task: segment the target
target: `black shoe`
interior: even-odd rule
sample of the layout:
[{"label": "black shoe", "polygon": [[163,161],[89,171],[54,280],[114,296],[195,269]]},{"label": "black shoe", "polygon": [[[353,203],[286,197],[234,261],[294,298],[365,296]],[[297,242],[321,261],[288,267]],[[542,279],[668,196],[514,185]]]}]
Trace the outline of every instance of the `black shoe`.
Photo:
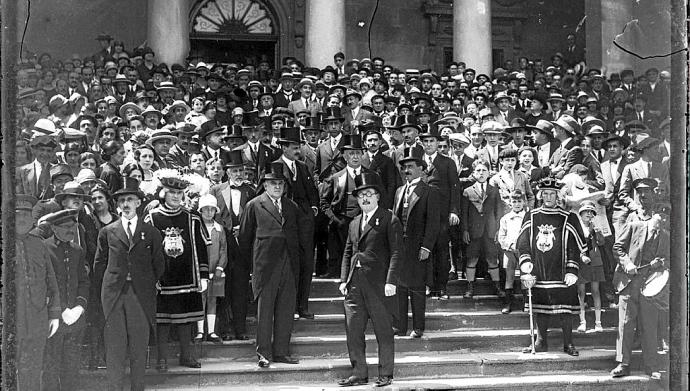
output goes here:
[{"label": "black shoe", "polygon": [[374,385],[377,387],[383,387],[392,384],[392,376],[379,376],[377,380],[375,381]]},{"label": "black shoe", "polygon": [[579,352],[576,350],[575,346],[571,343],[566,346],[564,346],[563,351],[569,355],[572,356],[579,356]]},{"label": "black shoe", "polygon": [[416,329],[411,332],[410,337],[415,338],[421,338],[423,335],[423,331],[421,330]]},{"label": "black shoe", "polygon": [[188,358],[183,360],[181,358],[180,363],[179,361],[180,366],[197,369],[201,367],[201,363],[198,361],[192,358]]},{"label": "black shoe", "polygon": [[267,359],[263,356],[259,354],[258,355],[258,366],[261,368],[268,368],[270,365],[270,363],[268,359]]},{"label": "black shoe", "polygon": [[289,356],[274,356],[273,358],[273,362],[289,364],[299,364],[299,359]]},{"label": "black shoe", "polygon": [[394,327],[392,329],[394,336],[406,336],[406,331],[407,330],[403,331],[401,329]]},{"label": "black shoe", "polygon": [[167,372],[168,370],[168,366],[166,358],[161,360],[158,360],[157,363],[156,367],[157,371],[162,372]]},{"label": "black shoe", "polygon": [[364,385],[368,383],[368,378],[359,378],[354,376],[350,376],[350,377],[343,379],[339,380],[337,384],[342,387],[346,387]]},{"label": "black shoe", "polygon": [[221,344],[223,341],[223,339],[215,333],[210,333],[207,337],[207,341],[209,341],[217,344]]},{"label": "black shoe", "polygon": [[233,338],[231,334],[227,332],[223,332],[225,333],[221,333],[220,336],[221,337],[223,341],[231,341]]},{"label": "black shoe", "polygon": [[502,299],[506,297],[506,292],[502,289],[501,284],[500,282],[494,282],[497,296]]},{"label": "black shoe", "polygon": [[442,290],[441,290],[437,298],[439,299],[437,300],[449,300],[450,297],[449,296],[446,291]]},{"label": "black shoe", "polygon": [[315,316],[313,313],[305,312],[298,312],[299,318],[306,319],[314,320]]},{"label": "black shoe", "polygon": [[[538,342],[535,342],[535,352],[539,353],[540,352],[547,352],[548,350],[548,346],[540,341],[536,341]],[[523,348],[522,353],[531,353],[531,345],[527,347]]]},{"label": "black shoe", "polygon": [[629,376],[630,374],[630,370],[629,366],[621,363],[619,365],[610,372],[613,378],[614,377],[615,378]]},{"label": "black shoe", "polygon": [[453,271],[451,271],[450,273],[449,271],[448,279],[449,281],[456,280],[457,278],[457,273]]},{"label": "black shoe", "polygon": [[507,288],[506,293],[504,300],[504,304],[501,310],[502,314],[510,314],[512,311],[513,291],[512,289],[508,289]]},{"label": "black shoe", "polygon": [[246,334],[242,333],[235,335],[235,339],[238,340],[244,341],[245,340],[249,340],[249,338]]},{"label": "black shoe", "polygon": [[469,282],[468,283],[467,290],[464,295],[465,296],[463,297],[468,299],[473,297],[474,295],[474,283],[475,282],[471,281]]}]

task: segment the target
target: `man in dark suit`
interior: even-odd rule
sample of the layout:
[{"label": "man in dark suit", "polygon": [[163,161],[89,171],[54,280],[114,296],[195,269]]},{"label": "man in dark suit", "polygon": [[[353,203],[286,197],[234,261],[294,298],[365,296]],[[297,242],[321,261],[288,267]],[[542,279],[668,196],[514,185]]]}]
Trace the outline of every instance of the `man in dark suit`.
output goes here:
[{"label": "man in dark suit", "polygon": [[351,191],[355,188],[354,179],[364,172],[373,172],[361,166],[361,161],[364,148],[363,148],[360,135],[348,135],[343,136],[341,151],[343,157],[347,163],[346,167],[327,178],[320,186],[320,208],[329,220],[328,259],[327,273],[330,278],[337,278],[340,262],[345,245],[350,222],[361,212],[356,198]]},{"label": "man in dark suit", "polygon": [[[251,264],[248,254],[241,253],[236,237],[239,233],[240,217],[248,201],[255,197],[255,191],[252,185],[244,179],[244,165],[241,151],[223,151],[223,159],[228,181],[212,186],[209,193],[216,197],[219,210],[215,218],[233,236],[227,236],[228,254],[232,261],[232,268],[226,271],[229,283],[225,284],[225,296],[219,303],[219,328],[223,339],[228,340],[232,339],[229,331],[231,319],[235,340],[247,340],[246,329],[246,320],[250,289],[249,284]],[[232,312],[230,317],[229,306]]]},{"label": "man in dark suit", "polygon": [[[636,328],[640,333],[645,371],[654,380],[659,380],[661,364],[657,352],[657,328],[660,312],[664,306],[668,309],[668,292],[651,297],[646,297],[640,292],[648,278],[653,274],[668,268],[670,246],[668,226],[668,215],[655,213],[650,220],[632,222],[624,226],[613,247],[620,260],[614,275],[614,285],[619,295],[619,329],[616,347],[616,360],[620,364],[610,372],[614,378],[630,375],[630,366]],[[650,178],[643,178],[635,181],[635,188],[645,187],[653,189],[657,182]]]},{"label": "man in dark suit", "polygon": [[266,173],[259,183],[264,189],[264,193],[251,200],[247,205],[241,217],[239,240],[241,252],[250,256],[253,264],[252,286],[257,306],[257,330],[256,347],[259,367],[265,368],[270,366],[269,357],[275,362],[297,364],[299,361],[289,355],[289,345],[293,323],[293,317],[296,300],[295,275],[299,267],[299,252],[304,238],[302,213],[297,205],[285,195],[286,179],[283,175],[283,163],[272,163],[270,172]]},{"label": "man in dark suit", "polygon": [[504,297],[504,293],[500,286],[499,269],[497,249],[494,239],[498,229],[498,224],[501,216],[498,216],[498,208],[500,200],[498,189],[487,182],[489,172],[487,163],[481,160],[473,162],[473,172],[476,182],[464,190],[462,200],[462,216],[461,220],[463,240],[467,247],[467,260],[466,275],[468,282],[468,287],[464,297],[471,298],[474,294],[475,269],[482,251],[487,262],[489,275],[494,282],[500,297]]},{"label": "man in dark suit", "polygon": [[[31,162],[16,169],[16,194],[25,194],[30,195],[39,199],[50,190],[50,169],[53,165],[52,163],[55,159],[55,150],[59,144],[50,136],[46,135],[41,135],[34,130],[35,135],[32,138],[30,144],[34,160]],[[40,126],[40,123],[51,122],[46,120],[39,120],[35,126]],[[53,123],[52,130],[54,131],[55,127]]]},{"label": "man in dark suit", "polygon": [[659,111],[648,109],[648,105],[647,102],[648,96],[641,94],[634,97],[633,105],[634,111],[625,116],[626,122],[633,121],[639,121],[645,126],[650,129],[656,129],[660,122]]},{"label": "man in dark suit", "polygon": [[322,120],[329,137],[320,144],[316,150],[315,166],[314,177],[317,178],[317,183],[323,182],[326,178],[343,169],[347,164],[340,153],[340,149],[343,145],[342,134],[342,125],[344,120],[338,107],[328,107],[325,111]]},{"label": "man in dark suit", "polygon": [[105,321],[104,337],[107,361],[108,390],[123,390],[127,356],[130,360],[131,390],[144,391],[144,379],[146,360],[146,352],[150,332],[155,323],[157,284],[165,269],[161,233],[149,224],[140,221],[136,213],[143,197],[137,180],[133,178],[123,178],[123,187],[114,194],[118,207],[122,212],[122,217],[119,221],[104,227],[99,234],[94,264],[95,281],[102,281],[101,299]]},{"label": "man in dark suit", "polygon": [[308,303],[314,265],[314,218],[318,212],[319,198],[318,192],[311,174],[305,163],[298,160],[301,144],[300,129],[295,127],[281,128],[281,137],[278,142],[282,150],[282,157],[274,162],[282,165],[283,173],[287,183],[286,196],[297,204],[304,224],[299,228],[305,237],[304,245],[300,248],[299,267],[295,272],[297,291],[297,313],[300,318],[313,319],[315,314],[308,312]]},{"label": "man in dark suit", "polygon": [[241,151],[243,160],[246,163],[252,163],[254,167],[254,177],[256,180],[260,179],[270,165],[270,162],[273,161],[273,150],[261,141],[264,132],[260,126],[248,126],[243,128],[247,138],[247,142],[235,148],[236,151]]},{"label": "man in dark suit", "polygon": [[172,167],[178,169],[189,166],[190,153],[189,152],[189,144],[193,135],[195,134],[195,126],[192,124],[186,123],[182,123],[172,132],[177,138],[176,144],[171,147],[168,153],[168,159]]},{"label": "man in dark suit", "polygon": [[[411,114],[407,115],[403,115],[396,117],[394,124],[390,129],[399,131],[402,135],[404,139],[403,144],[393,151],[390,155],[397,168],[397,166],[405,148],[412,148],[416,150],[415,153],[424,153],[424,149],[417,139],[420,131],[419,125],[415,116]],[[401,183],[404,178],[402,178],[402,173],[400,173],[401,177]]]},{"label": "man in dark suit", "polygon": [[576,138],[577,133],[579,132],[580,126],[574,118],[568,115],[563,115],[557,120],[552,122],[554,138],[560,143],[560,147],[554,152],[549,161],[550,171],[558,180],[564,177],[575,164],[582,164],[584,157],[584,153]]},{"label": "man in dark suit", "polygon": [[670,99],[670,93],[668,84],[666,82],[659,79],[659,72],[657,68],[650,68],[645,72],[645,76],[647,79],[647,83],[642,85],[639,90],[640,95],[645,97],[649,111],[659,118],[664,118],[669,115]]},{"label": "man in dark suit", "polygon": [[449,226],[454,226],[459,224],[460,205],[459,180],[455,162],[450,158],[438,153],[438,143],[442,138],[439,133],[423,133],[420,137],[424,150],[423,160],[427,163],[426,176],[426,181],[429,185],[438,189],[439,195],[439,202],[438,207],[440,224],[439,235],[432,251],[433,279],[431,290],[440,300],[448,299],[446,288],[450,269],[449,256],[449,238],[448,234]]},{"label": "man in dark suit", "polygon": [[339,386],[354,386],[368,383],[368,368],[366,360],[366,349],[364,336],[368,321],[372,320],[378,345],[378,378],[374,385],[378,387],[392,384],[394,360],[394,336],[392,328],[390,312],[385,303],[385,297],[395,296],[397,287],[401,283],[399,277],[401,262],[402,233],[400,221],[391,211],[378,206],[380,195],[379,179],[375,173],[364,173],[357,177],[353,193],[357,200],[361,213],[356,216],[349,225],[345,250],[343,254],[339,289],[345,297],[346,328],[348,351],[353,370],[351,376],[339,381]]},{"label": "man in dark suit", "polygon": [[298,94],[295,93],[294,86],[294,81],[292,73],[288,72],[282,72],[280,80],[281,86],[281,90],[275,94],[275,107],[282,107],[287,108],[290,102],[299,98]]},{"label": "man in dark suit", "polygon": [[393,200],[395,192],[400,183],[400,175],[391,158],[384,155],[381,149],[381,144],[383,140],[382,135],[378,128],[364,131],[364,142],[367,149],[363,155],[362,162],[362,166],[376,172],[382,180],[382,197],[380,205],[388,209],[393,208]]},{"label": "man in dark suit", "polygon": [[427,281],[428,272],[431,268],[429,257],[439,235],[440,221],[438,214],[439,197],[437,188],[430,186],[421,179],[426,167],[422,154],[415,154],[414,149],[407,148],[400,162],[406,180],[405,184],[399,187],[395,194],[393,212],[401,220],[403,239],[403,250],[401,254],[401,284],[397,290],[398,302],[397,321],[394,327],[399,335],[406,335],[407,329],[408,296],[411,303],[412,310],[413,330],[410,335],[414,338],[421,338],[425,328],[425,288]]}]

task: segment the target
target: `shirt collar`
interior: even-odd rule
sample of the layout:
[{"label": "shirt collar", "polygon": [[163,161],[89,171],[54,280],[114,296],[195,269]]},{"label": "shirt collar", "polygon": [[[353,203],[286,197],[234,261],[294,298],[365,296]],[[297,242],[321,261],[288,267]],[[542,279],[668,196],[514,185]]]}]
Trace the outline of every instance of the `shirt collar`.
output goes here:
[{"label": "shirt collar", "polygon": [[335,137],[332,137],[331,135],[330,139],[331,143],[339,144],[337,143],[339,143],[341,138],[342,138],[342,133],[337,133],[339,134]]},{"label": "shirt collar", "polygon": [[561,146],[564,147],[570,142],[572,138],[570,137],[567,138],[561,142]]},{"label": "shirt collar", "polygon": [[424,161],[425,160],[426,162],[429,158],[433,162],[438,154],[438,152],[435,152],[431,155],[425,155]]},{"label": "shirt collar", "polygon": [[138,215],[134,214],[136,215],[131,219],[129,220],[124,217],[124,214],[121,218],[122,223],[123,227],[126,230],[128,223],[131,222],[131,229],[135,229],[137,225],[138,219]]},{"label": "shirt collar", "polygon": [[349,166],[346,167],[349,174],[354,177],[357,170],[361,175],[361,165],[358,169],[357,167],[356,169]]},{"label": "shirt collar", "polygon": [[421,180],[421,177],[419,177],[409,182],[408,183],[409,186],[412,187],[418,185]]},{"label": "shirt collar", "polygon": [[294,164],[295,161],[288,158],[283,154],[284,155],[281,155],[282,160],[290,166],[293,164]]},{"label": "shirt collar", "polygon": [[376,212],[378,208],[378,205],[376,205],[373,210],[367,213],[364,213],[363,211],[363,215],[367,217],[367,223]]}]

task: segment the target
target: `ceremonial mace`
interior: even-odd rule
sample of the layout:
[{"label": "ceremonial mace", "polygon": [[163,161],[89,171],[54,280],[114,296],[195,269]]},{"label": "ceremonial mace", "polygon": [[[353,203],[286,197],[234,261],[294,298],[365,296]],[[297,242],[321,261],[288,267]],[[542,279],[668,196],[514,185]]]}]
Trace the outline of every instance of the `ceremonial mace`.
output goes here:
[{"label": "ceremonial mace", "polygon": [[528,291],[529,314],[530,324],[530,328],[531,350],[531,354],[536,354],[535,347],[533,311],[532,302],[532,293],[531,288],[535,285],[536,281],[536,277],[531,274],[523,274],[520,278],[523,285]]}]

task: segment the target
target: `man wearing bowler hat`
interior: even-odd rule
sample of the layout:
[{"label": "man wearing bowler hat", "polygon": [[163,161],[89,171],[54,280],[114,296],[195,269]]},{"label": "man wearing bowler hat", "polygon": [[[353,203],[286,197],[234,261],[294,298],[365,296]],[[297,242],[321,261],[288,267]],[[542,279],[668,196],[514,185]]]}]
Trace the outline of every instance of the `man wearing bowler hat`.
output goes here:
[{"label": "man wearing bowler hat", "polygon": [[137,212],[144,195],[139,189],[139,183],[135,178],[123,178],[123,185],[114,195],[118,208],[122,211],[120,220],[104,227],[99,233],[94,265],[95,281],[102,281],[101,298],[105,320],[104,338],[107,362],[107,390],[121,390],[124,386],[127,356],[130,362],[131,391],[144,391],[144,378],[146,362],[146,353],[150,332],[155,323],[157,284],[165,269],[161,234],[157,229],[139,219]]},{"label": "man wearing bowler hat", "polygon": [[219,210],[215,218],[232,236],[227,236],[229,259],[233,260],[231,269],[226,271],[229,283],[225,284],[226,295],[219,303],[219,327],[221,337],[225,340],[231,340],[233,336],[230,332],[230,327],[234,331],[234,338],[238,340],[246,340],[246,320],[250,289],[249,284],[251,265],[250,255],[241,252],[236,238],[239,234],[240,218],[248,202],[255,197],[256,192],[252,184],[244,179],[244,164],[241,150],[237,150],[224,151],[221,159],[224,163],[225,172],[227,181],[211,187],[210,194],[216,197]]},{"label": "man wearing bowler hat", "polygon": [[362,156],[364,149],[360,135],[343,135],[343,144],[341,148],[342,155],[348,165],[326,179],[320,187],[320,208],[329,219],[328,274],[333,278],[337,277],[341,259],[346,240],[349,223],[361,212],[356,197],[351,193],[355,186],[354,179],[363,172],[374,172],[361,166]]},{"label": "man wearing bowler hat", "polygon": [[257,302],[257,330],[256,347],[259,368],[270,367],[270,361],[296,365],[299,360],[289,355],[289,347],[296,297],[295,276],[299,267],[299,261],[303,222],[302,213],[297,205],[285,195],[286,179],[283,174],[284,168],[283,163],[271,163],[271,170],[262,177],[259,184],[265,190],[262,194],[248,202],[241,218],[239,233],[239,244],[242,253],[248,255],[252,261],[253,269],[252,285],[254,298]]},{"label": "man wearing bowler hat", "polygon": [[352,375],[337,382],[341,386],[356,386],[368,383],[368,365],[366,359],[365,332],[369,319],[371,319],[378,344],[378,378],[374,384],[378,387],[386,386],[392,383],[394,368],[394,337],[391,321],[390,311],[387,307],[385,297],[395,296],[400,280],[402,233],[400,220],[389,210],[379,206],[380,195],[379,178],[375,173],[367,172],[357,176],[352,187],[353,196],[357,201],[359,211],[349,225],[345,248],[342,258],[339,290],[345,297],[346,328],[348,351],[352,368]]},{"label": "man wearing bowler hat", "polygon": [[299,127],[285,127],[280,129],[281,137],[277,140],[282,150],[282,156],[273,163],[282,164],[284,177],[287,185],[285,195],[296,204],[302,216],[302,220],[305,224],[299,228],[304,237],[302,240],[304,245],[300,248],[299,269],[295,271],[297,294],[297,314],[300,318],[313,319],[315,314],[308,312],[308,303],[314,265],[314,241],[313,243],[315,217],[319,210],[319,195],[311,173],[305,163],[298,161],[302,142]]}]

